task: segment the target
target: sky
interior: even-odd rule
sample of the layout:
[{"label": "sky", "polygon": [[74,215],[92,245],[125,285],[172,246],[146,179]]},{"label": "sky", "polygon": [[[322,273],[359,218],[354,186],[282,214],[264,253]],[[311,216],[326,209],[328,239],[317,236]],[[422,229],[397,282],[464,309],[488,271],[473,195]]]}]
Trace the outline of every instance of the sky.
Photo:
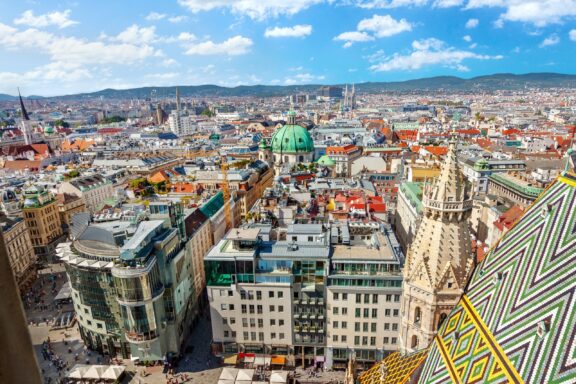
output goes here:
[{"label": "sky", "polygon": [[225,86],[264,84],[276,85],[356,83],[374,81],[397,81],[441,75],[451,75],[468,78],[485,74],[543,72],[576,73],[576,0],[161,0],[128,0],[68,1],[0,0],[0,93],[16,94],[19,86],[23,95],[53,96],[111,88],[121,89],[148,86],[215,84]]}]

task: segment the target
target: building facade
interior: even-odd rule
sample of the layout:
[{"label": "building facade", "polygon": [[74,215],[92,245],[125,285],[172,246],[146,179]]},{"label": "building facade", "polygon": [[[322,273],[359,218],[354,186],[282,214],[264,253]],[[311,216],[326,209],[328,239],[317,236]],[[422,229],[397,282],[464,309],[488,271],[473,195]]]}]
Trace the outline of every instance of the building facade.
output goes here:
[{"label": "building facade", "polygon": [[36,270],[36,258],[28,230],[24,221],[21,217],[8,217],[0,214],[0,223],[2,227],[2,231],[10,265],[20,292],[22,293],[29,289],[36,279],[37,275]]},{"label": "building facade", "polygon": [[114,197],[114,191],[112,182],[105,178],[99,175],[93,175],[89,176],[79,177],[62,183],[59,188],[59,192],[73,194],[83,199],[88,210],[93,213],[100,209],[105,200]]}]

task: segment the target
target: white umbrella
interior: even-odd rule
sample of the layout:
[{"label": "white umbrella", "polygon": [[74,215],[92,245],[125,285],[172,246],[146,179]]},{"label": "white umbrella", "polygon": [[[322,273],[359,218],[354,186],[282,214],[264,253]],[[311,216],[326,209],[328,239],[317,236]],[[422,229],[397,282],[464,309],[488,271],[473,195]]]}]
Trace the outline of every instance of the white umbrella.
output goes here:
[{"label": "white umbrella", "polygon": [[284,371],[272,371],[270,379],[270,383],[278,384],[282,384],[287,383],[287,380],[288,372]]},{"label": "white umbrella", "polygon": [[111,380],[117,380],[122,374],[125,370],[126,369],[124,366],[116,365],[111,365],[104,371],[101,377],[102,379]]},{"label": "white umbrella", "polygon": [[88,368],[88,366],[83,364],[76,364],[70,371],[67,376],[70,378],[75,379],[81,379],[85,376],[84,375]]},{"label": "white umbrella", "polygon": [[236,383],[238,383],[240,381],[252,381],[252,379],[254,375],[255,370],[253,369],[240,369],[236,377]]},{"label": "white umbrella", "polygon": [[239,370],[236,368],[224,367],[226,368],[223,368],[222,372],[219,378],[221,380],[228,380],[235,381],[236,378]]},{"label": "white umbrella", "polygon": [[84,380],[85,379],[99,380],[106,369],[106,366],[100,365],[92,365],[87,368],[87,369],[83,376]]}]

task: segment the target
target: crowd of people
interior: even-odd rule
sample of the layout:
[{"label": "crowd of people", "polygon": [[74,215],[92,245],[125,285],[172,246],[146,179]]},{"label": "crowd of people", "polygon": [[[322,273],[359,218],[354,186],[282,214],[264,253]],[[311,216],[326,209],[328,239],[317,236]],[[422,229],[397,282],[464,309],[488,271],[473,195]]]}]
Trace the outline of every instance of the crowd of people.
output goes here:
[{"label": "crowd of people", "polygon": [[[65,372],[70,369],[69,363],[56,353],[55,352],[50,342],[49,338],[43,342],[42,347],[41,353],[44,361],[50,361],[49,365],[50,369],[55,369],[58,374],[57,384],[63,383],[62,377],[65,376]],[[48,384],[52,383],[52,378],[45,376],[45,369],[42,369],[42,372],[45,377],[45,381]]]}]

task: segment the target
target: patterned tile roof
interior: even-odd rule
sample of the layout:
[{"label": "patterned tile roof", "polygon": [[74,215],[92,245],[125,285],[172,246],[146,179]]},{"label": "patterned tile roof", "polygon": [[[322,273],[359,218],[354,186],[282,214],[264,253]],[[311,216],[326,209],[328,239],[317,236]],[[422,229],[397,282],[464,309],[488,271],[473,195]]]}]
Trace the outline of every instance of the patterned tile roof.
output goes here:
[{"label": "patterned tile roof", "polygon": [[413,373],[421,364],[428,354],[428,350],[426,349],[407,355],[403,355],[398,352],[395,352],[389,355],[380,363],[374,366],[364,373],[357,379],[360,384],[403,384],[407,383]]},{"label": "patterned tile roof", "polygon": [[576,175],[567,175],[559,178],[543,193],[477,267],[469,283],[466,293],[442,325],[422,369],[419,383],[576,383],[576,310],[576,275],[573,270],[576,260]]}]

